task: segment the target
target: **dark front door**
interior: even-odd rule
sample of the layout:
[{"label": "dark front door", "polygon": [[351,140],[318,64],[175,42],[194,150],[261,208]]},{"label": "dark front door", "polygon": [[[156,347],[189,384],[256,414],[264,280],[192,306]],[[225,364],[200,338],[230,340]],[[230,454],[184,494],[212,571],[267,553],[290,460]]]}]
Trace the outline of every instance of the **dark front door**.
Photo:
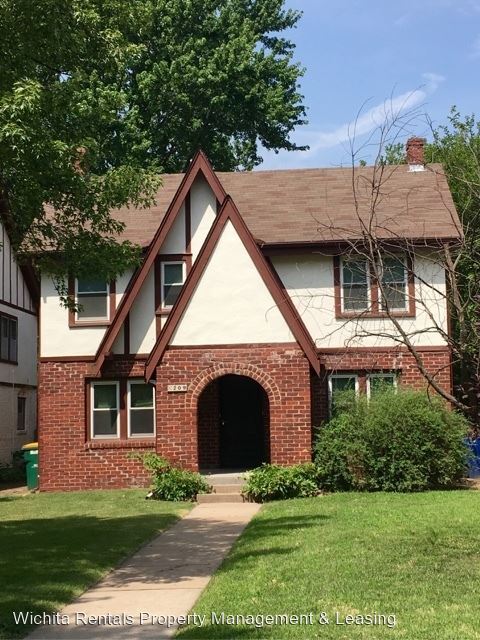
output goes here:
[{"label": "dark front door", "polygon": [[265,442],[263,409],[265,405],[263,389],[254,381],[246,377],[233,375],[227,375],[219,380],[220,402],[220,456],[221,466],[225,468],[253,468],[265,461]]}]

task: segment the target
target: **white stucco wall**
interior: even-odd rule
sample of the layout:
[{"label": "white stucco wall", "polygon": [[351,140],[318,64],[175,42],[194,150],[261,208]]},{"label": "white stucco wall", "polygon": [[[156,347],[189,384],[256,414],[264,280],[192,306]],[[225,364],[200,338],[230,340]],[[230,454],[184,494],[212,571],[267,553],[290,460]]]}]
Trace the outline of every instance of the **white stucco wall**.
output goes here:
[{"label": "white stucco wall", "polygon": [[172,345],[230,344],[290,342],[294,339],[285,321],[232,224],[227,222],[210,259],[183,315],[172,339]]},{"label": "white stucco wall", "polygon": [[155,344],[156,336],[155,311],[154,272],[152,267],[130,311],[130,349],[131,353],[149,353]]},{"label": "white stucco wall", "polygon": [[28,310],[34,311],[32,299],[21,270],[16,261],[14,252],[8,234],[0,221],[0,300]]},{"label": "white stucco wall", "polygon": [[185,227],[185,207],[183,204],[160,250],[160,254],[183,254],[185,251],[186,234]]},{"label": "white stucco wall", "polygon": [[[32,441],[34,437],[36,426],[36,389],[17,387],[8,387],[0,386],[0,463],[9,464],[12,459],[12,453],[19,450],[22,445]],[[17,398],[19,395],[26,398],[26,417],[25,424],[26,428],[24,432],[17,432]]]},{"label": "white stucco wall", "polygon": [[192,259],[195,260],[214,221],[216,216],[216,197],[205,180],[201,176],[194,181],[191,190],[191,241]]},{"label": "white stucco wall", "polygon": [[[384,319],[372,319],[348,320],[335,318],[333,278],[333,257],[314,254],[305,256],[274,257],[272,261],[311,335],[319,348],[366,346],[392,346],[396,344],[393,338],[396,331],[391,321]],[[433,329],[434,325],[428,313],[434,314],[435,319],[446,332],[447,320],[445,300],[441,292],[445,292],[445,274],[429,253],[424,250],[416,255],[414,271],[420,277],[415,282],[416,318],[399,318],[402,328],[409,334],[413,343],[419,346],[437,346],[446,344],[441,335]],[[420,283],[421,279],[433,283],[440,293]]]}]

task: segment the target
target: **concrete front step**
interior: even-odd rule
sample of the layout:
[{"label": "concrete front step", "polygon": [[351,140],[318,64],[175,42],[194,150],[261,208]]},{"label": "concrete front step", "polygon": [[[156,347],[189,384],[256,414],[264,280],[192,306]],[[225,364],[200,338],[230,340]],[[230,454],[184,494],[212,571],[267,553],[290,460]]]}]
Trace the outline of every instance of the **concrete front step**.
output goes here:
[{"label": "concrete front step", "polygon": [[243,503],[244,501],[243,497],[239,491],[234,493],[221,493],[199,494],[197,496],[197,504],[216,503]]},{"label": "concrete front step", "polygon": [[214,493],[219,494],[241,493],[244,483],[240,484],[211,484],[212,489]]}]

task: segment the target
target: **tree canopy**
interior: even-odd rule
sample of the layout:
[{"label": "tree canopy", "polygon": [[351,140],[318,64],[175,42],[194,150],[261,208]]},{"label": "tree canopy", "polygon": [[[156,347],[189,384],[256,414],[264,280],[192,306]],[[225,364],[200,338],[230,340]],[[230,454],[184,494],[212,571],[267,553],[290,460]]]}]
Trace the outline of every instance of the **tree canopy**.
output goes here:
[{"label": "tree canopy", "polygon": [[258,144],[273,150],[298,148],[288,138],[294,127],[305,122],[305,110],[297,84],[303,70],[293,60],[294,44],[280,34],[298,23],[299,12],[284,9],[283,0],[75,0],[0,0],[0,213],[16,244],[36,253],[38,264],[61,277],[65,272],[83,273],[86,269],[112,278],[138,259],[136,247],[116,241],[122,226],[109,216],[112,208],[127,204],[146,207],[152,202],[162,171],[181,171],[197,149],[203,148],[217,170],[250,169],[261,161]]}]

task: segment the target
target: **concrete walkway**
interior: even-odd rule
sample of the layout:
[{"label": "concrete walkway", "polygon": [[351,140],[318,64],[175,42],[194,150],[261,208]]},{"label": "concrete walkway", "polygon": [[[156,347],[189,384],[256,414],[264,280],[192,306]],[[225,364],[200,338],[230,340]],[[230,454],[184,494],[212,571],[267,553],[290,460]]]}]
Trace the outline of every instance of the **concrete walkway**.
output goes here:
[{"label": "concrete walkway", "polygon": [[[186,616],[235,541],[253,516],[259,510],[260,505],[248,503],[199,504],[182,519],[147,545],[61,611],[59,615],[65,623],[39,627],[27,638],[48,640],[59,639],[106,639],[169,638],[173,636],[178,625],[178,616]],[[114,616],[132,616],[123,622]],[[98,620],[98,616],[110,615],[110,619]],[[87,616],[94,616],[92,625],[88,623]]]}]

